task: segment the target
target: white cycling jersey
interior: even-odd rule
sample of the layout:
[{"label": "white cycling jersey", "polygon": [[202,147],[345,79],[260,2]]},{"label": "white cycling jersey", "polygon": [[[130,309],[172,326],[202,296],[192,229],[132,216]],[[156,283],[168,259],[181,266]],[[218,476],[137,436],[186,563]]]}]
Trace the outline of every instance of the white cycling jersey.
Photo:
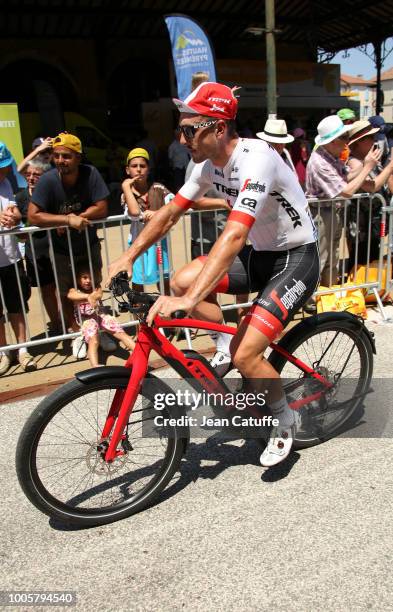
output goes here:
[{"label": "white cycling jersey", "polygon": [[232,208],[228,220],[239,221],[250,228],[249,239],[254,249],[258,251],[282,251],[315,242],[317,238],[315,228],[306,198],[296,176],[273,148],[266,141],[253,139],[240,139],[225,167],[217,167],[209,160],[196,165],[189,179],[180,190],[173,202],[186,209],[213,187],[224,197]]}]

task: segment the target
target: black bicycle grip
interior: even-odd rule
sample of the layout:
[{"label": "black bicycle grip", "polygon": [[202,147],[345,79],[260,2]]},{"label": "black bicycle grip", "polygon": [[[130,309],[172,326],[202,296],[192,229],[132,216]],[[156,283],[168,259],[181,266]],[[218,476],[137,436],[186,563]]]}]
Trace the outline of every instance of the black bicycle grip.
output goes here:
[{"label": "black bicycle grip", "polygon": [[173,312],[171,316],[171,318],[175,319],[179,319],[186,318],[187,315],[186,311],[182,310],[178,310],[174,312]]}]

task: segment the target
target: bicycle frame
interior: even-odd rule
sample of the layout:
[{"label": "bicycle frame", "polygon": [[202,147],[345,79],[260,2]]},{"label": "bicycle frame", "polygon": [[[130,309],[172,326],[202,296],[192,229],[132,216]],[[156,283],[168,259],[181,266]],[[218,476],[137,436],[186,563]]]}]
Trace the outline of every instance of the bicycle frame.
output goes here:
[{"label": "bicycle frame", "polygon": [[[227,333],[233,335],[237,332],[236,328],[220,324],[194,319],[162,319],[157,316],[154,321],[154,326],[150,327],[145,323],[141,323],[137,338],[135,349],[125,363],[125,367],[132,369],[130,380],[125,390],[117,390],[114,397],[102,432],[101,441],[109,438],[114,428],[105,456],[105,461],[111,462],[117,457],[124,454],[123,450],[118,449],[119,443],[125,437],[123,433],[128,422],[136,399],[139,393],[143,380],[147,374],[149,357],[152,349],[169,364],[175,364],[190,376],[188,377],[195,380],[209,393],[222,393],[227,394],[228,390],[223,381],[215,376],[213,372],[202,362],[186,355],[176,347],[160,332],[158,328],[172,328],[176,327],[200,329]],[[321,397],[327,390],[333,386],[331,382],[275,343],[271,343],[270,348],[277,352],[306,374],[322,383],[324,389],[290,404],[293,409],[298,410],[304,405]]]}]

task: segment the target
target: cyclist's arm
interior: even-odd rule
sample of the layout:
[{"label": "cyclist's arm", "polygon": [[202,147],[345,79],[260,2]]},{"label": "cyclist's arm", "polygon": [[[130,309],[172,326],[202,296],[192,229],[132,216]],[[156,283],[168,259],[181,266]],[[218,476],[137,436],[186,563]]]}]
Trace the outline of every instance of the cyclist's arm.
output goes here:
[{"label": "cyclist's arm", "polygon": [[249,227],[240,222],[229,220],[226,225],[223,231],[209,253],[204,266],[201,272],[187,291],[185,297],[190,300],[191,309],[195,307],[198,303],[206,298],[215,288],[221,279],[228,271],[236,256],[246,243],[249,231]]},{"label": "cyclist's arm", "polygon": [[203,174],[202,164],[199,164],[194,170],[188,182],[186,183],[172,200],[156,212],[146,225],[142,231],[128,249],[116,260],[109,266],[108,273],[107,286],[111,278],[120,272],[126,270],[130,275],[133,263],[142,253],[159,240],[162,236],[166,235],[184,213],[189,208],[209,189],[210,185],[207,179]]},{"label": "cyclist's arm", "polygon": [[186,207],[182,201],[185,199],[178,195],[169,203],[158,210],[145,226],[143,230],[124,253],[109,266],[107,285],[109,284],[111,278],[120,272],[126,270],[129,274],[135,260],[146,250],[155,243],[163,236],[168,233],[178,220],[186,211],[190,203]]},{"label": "cyclist's arm", "polygon": [[222,233],[210,252],[203,268],[194,282],[183,296],[179,297],[162,296],[154,303],[149,312],[147,319],[147,324],[152,325],[156,314],[167,317],[177,310],[184,310],[188,313],[192,313],[193,309],[204,299],[211,293],[228,270],[236,256],[246,242],[249,230],[249,227],[243,223],[238,221],[228,221]]},{"label": "cyclist's arm", "polygon": [[227,202],[222,198],[214,198],[204,197],[192,203],[192,209],[197,210],[205,210],[224,209],[229,211],[232,209]]}]

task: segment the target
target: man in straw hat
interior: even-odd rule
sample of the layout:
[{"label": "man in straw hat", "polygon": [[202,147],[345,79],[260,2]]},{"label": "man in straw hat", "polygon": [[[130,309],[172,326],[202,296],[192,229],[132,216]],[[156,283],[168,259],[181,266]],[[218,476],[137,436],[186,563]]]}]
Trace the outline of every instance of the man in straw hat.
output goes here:
[{"label": "man in straw hat", "polygon": [[258,132],[255,136],[269,143],[279,154],[292,171],[296,172],[290,155],[288,151],[285,147],[285,145],[294,141],[294,137],[287,132],[287,126],[285,120],[280,119],[276,119],[274,115],[269,117],[265,124],[263,132]]},{"label": "man in straw hat", "polygon": [[226,226],[207,257],[198,258],[179,271],[173,279],[172,288],[178,297],[161,296],[150,310],[147,322],[151,325],[155,316],[168,317],[177,310],[183,310],[199,318],[217,322],[222,322],[222,313],[215,297],[216,291],[234,294],[259,291],[250,312],[245,316],[229,348],[233,362],[255,391],[262,392],[269,386],[268,400],[272,415],[277,419],[267,446],[260,459],[262,466],[271,467],[287,457],[291,449],[298,419],[297,413],[289,408],[278,373],[263,356],[271,341],[278,336],[296,312],[314,292],[319,278],[319,260],[313,223],[308,211],[307,201],[296,177],[263,140],[239,138],[235,126],[238,101],[231,89],[223,84],[205,82],[193,91],[185,101],[173,100],[180,111],[179,125],[183,141],[187,146],[196,165],[190,178],[171,202],[160,210],[128,250],[109,269],[110,277],[122,270],[130,270],[136,258],[170,229],[191,205],[213,185],[233,207]]},{"label": "man in straw hat", "polygon": [[315,139],[317,147],[311,154],[306,171],[306,192],[308,196],[329,201],[310,205],[318,230],[320,254],[321,285],[330,286],[337,282],[338,269],[337,271],[339,245],[342,231],[342,224],[338,208],[333,198],[349,198],[360,189],[371,171],[378,162],[379,156],[375,151],[370,151],[365,160],[364,166],[358,174],[348,182],[347,177],[347,169],[340,159],[340,155],[349,140],[349,132],[352,128],[351,124],[345,125],[337,115],[332,115],[323,119],[317,126],[318,134]]}]

